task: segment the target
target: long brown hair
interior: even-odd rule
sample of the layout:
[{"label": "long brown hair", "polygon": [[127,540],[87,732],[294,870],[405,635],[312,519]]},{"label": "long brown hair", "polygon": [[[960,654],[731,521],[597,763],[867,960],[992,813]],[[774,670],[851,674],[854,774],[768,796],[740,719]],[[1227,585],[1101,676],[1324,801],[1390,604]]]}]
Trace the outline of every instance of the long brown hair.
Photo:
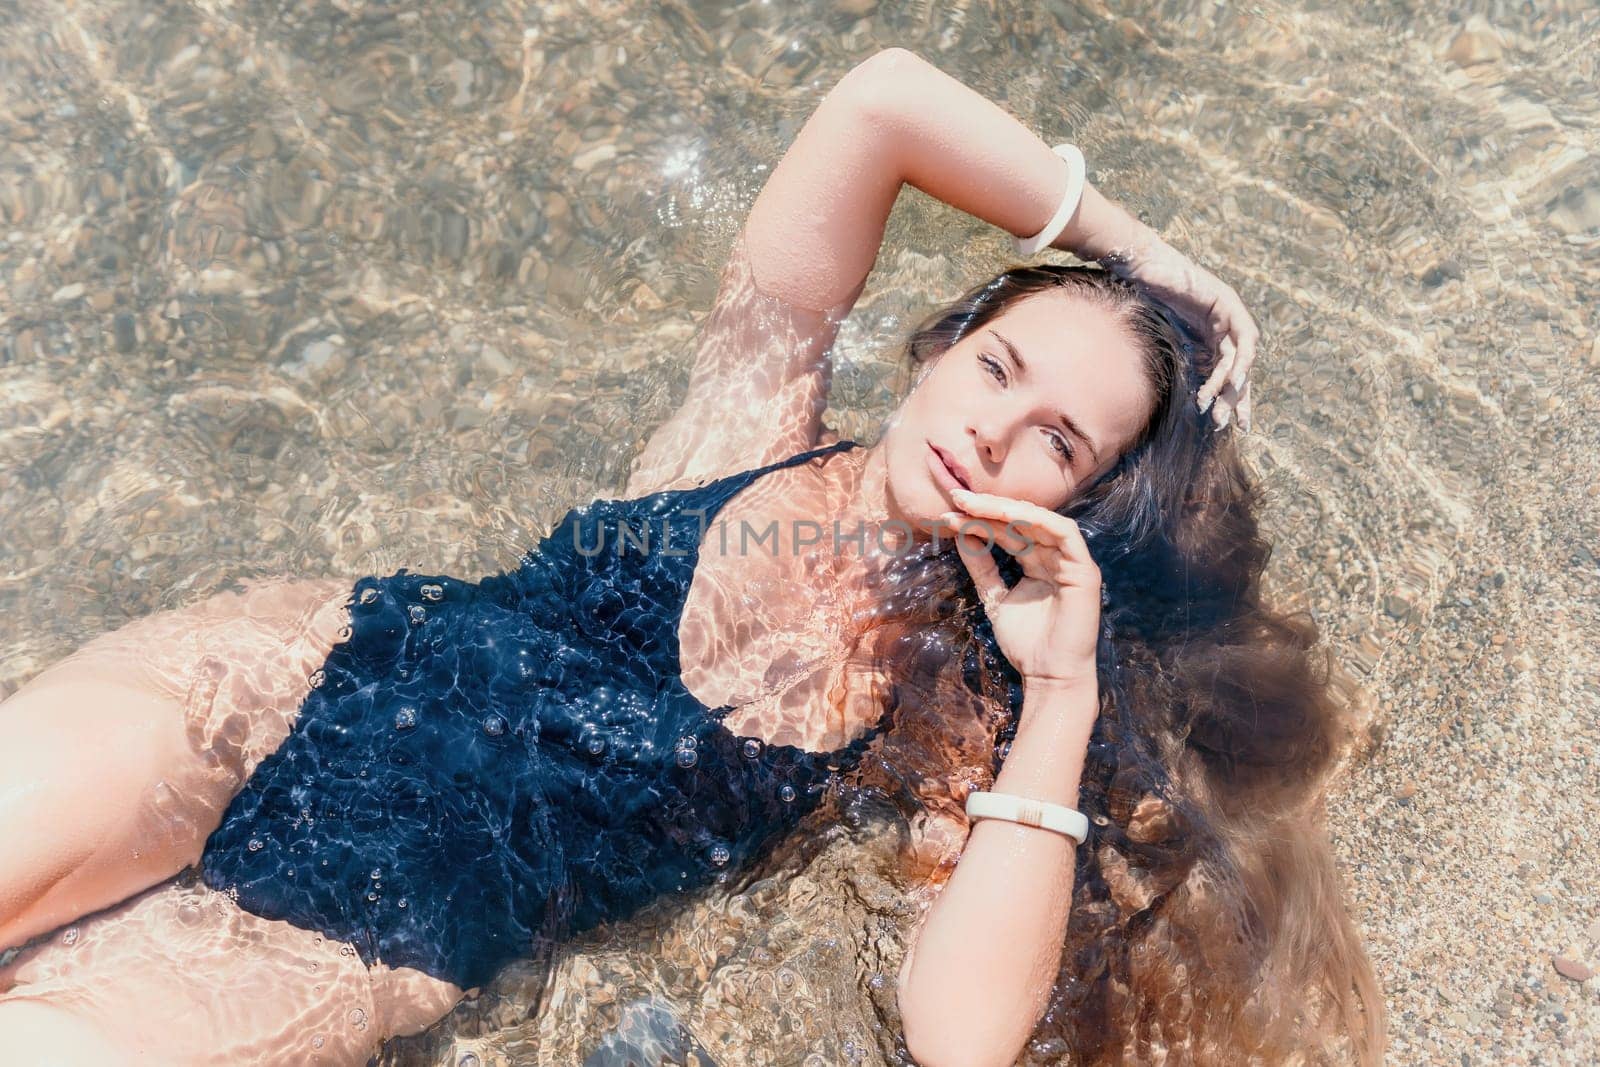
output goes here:
[{"label": "long brown hair", "polygon": [[[1142,355],[1157,401],[1146,430],[1116,466],[1062,509],[1085,529],[1106,589],[1099,663],[1101,705],[1080,787],[1080,806],[1094,823],[1089,841],[1078,850],[1073,907],[1053,999],[1024,1061],[1104,1065],[1166,1061],[1188,1063],[1381,1062],[1385,1037],[1381,996],[1343,896],[1320,816],[1328,782],[1350,739],[1311,617],[1277,613],[1260,600],[1260,580],[1270,549],[1257,524],[1258,493],[1229,433],[1214,433],[1191,400],[1205,370],[1202,351],[1168,309],[1107,272],[1085,267],[1035,266],[1010,269],[928,318],[909,339],[908,356],[917,364],[936,357],[1020,299],[1064,289],[1118,314]],[[957,810],[966,788],[984,788],[1004,758],[1020,707],[1020,680],[1000,653],[965,571],[948,550],[940,556],[906,561],[881,590],[887,609],[872,655],[893,680],[895,725],[856,784],[888,793],[909,821],[929,806]],[[952,713],[952,695],[964,691],[971,713]],[[996,550],[1003,574],[1015,581],[1015,563]]]}]

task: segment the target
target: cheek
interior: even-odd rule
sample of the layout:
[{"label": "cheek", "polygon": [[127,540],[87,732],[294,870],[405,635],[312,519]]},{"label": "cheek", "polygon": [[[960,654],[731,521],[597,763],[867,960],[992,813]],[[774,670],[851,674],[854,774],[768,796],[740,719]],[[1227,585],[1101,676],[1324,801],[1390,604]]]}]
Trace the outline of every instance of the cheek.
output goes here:
[{"label": "cheek", "polygon": [[1067,502],[1074,489],[1074,475],[1066,470],[1038,445],[1030,443],[1017,449],[1008,457],[1004,474],[1008,490],[1006,494],[1054,511]]},{"label": "cheek", "polygon": [[974,401],[973,384],[965,380],[949,366],[940,366],[931,371],[909,399],[921,422],[945,421],[958,425],[963,419],[966,406]]}]

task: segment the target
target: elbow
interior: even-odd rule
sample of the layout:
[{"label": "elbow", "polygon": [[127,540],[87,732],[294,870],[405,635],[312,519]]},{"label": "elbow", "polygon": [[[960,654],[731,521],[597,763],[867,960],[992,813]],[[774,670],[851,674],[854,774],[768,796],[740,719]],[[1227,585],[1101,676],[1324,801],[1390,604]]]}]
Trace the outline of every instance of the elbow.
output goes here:
[{"label": "elbow", "polygon": [[879,78],[893,79],[904,75],[908,70],[926,62],[913,52],[903,47],[891,46],[880,50],[859,63],[848,72],[842,82],[872,80]]},{"label": "elbow", "polygon": [[890,47],[875,53],[851,69],[838,83],[834,92],[871,119],[881,121],[895,116],[904,104],[909,92],[914,97],[914,89],[929,65],[916,54],[902,47]]},{"label": "elbow", "polygon": [[902,990],[901,1001],[902,1030],[907,1052],[918,1067],[1013,1067],[1026,1041],[1013,1044],[973,1024],[971,1017],[951,1017],[951,1013],[936,1014],[907,1003]]},{"label": "elbow", "polygon": [[907,1051],[913,1062],[920,1067],[1013,1067],[1021,1050],[1015,1055],[991,1048],[983,1048],[957,1041],[924,1040],[914,1043],[909,1028],[905,1034]]}]

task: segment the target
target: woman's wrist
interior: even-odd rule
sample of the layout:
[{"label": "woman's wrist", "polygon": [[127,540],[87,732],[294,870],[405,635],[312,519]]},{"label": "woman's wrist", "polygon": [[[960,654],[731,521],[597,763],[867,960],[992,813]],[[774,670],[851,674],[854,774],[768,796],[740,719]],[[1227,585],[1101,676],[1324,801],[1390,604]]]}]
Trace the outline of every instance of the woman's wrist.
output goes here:
[{"label": "woman's wrist", "polygon": [[1120,206],[1104,196],[1091,184],[1086,183],[1079,209],[1052,246],[1071,252],[1083,260],[1096,260],[1109,268],[1124,271],[1133,269],[1141,257],[1162,243],[1159,235]]},{"label": "woman's wrist", "polygon": [[1050,675],[1034,674],[1025,675],[1022,680],[1025,707],[1030,698],[1041,704],[1073,703],[1082,696],[1098,697],[1098,679],[1092,664],[1080,671],[1073,671]]},{"label": "woman's wrist", "polygon": [[1098,689],[1092,682],[1066,685],[1024,683],[1024,703],[1018,725],[992,790],[1074,807],[1078,805],[1078,785],[1098,709]]}]

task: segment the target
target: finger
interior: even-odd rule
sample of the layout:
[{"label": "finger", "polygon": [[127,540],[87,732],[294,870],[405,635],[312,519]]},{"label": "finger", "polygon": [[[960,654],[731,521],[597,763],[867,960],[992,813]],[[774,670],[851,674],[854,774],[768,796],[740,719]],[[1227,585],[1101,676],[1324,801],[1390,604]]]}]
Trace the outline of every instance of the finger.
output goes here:
[{"label": "finger", "polygon": [[1235,343],[1231,337],[1224,337],[1218,347],[1218,361],[1207,380],[1197,393],[1197,405],[1200,412],[1204,413],[1210,408],[1227,379],[1237,354]]},{"label": "finger", "polygon": [[970,551],[969,543],[979,545],[982,551],[987,552],[990,545],[997,545],[1016,561],[1027,576],[1046,581],[1054,581],[1057,569],[1066,558],[1058,546],[1033,536],[1019,536],[996,522],[952,512],[942,516],[943,524],[956,533],[959,551]]},{"label": "finger", "polygon": [[991,494],[974,493],[966,490],[954,489],[951,496],[961,508],[970,515],[1003,523],[1014,523],[1035,540],[1057,545],[1069,540],[1076,526],[1071,520],[1040,506],[1029,502]]},{"label": "finger", "polygon": [[1007,588],[994,560],[980,539],[964,535],[958,543],[958,554],[972,579],[986,613],[992,614],[994,608],[1007,592]]},{"label": "finger", "polygon": [[1236,407],[1240,427],[1248,433],[1251,429],[1251,414],[1252,408],[1251,383],[1247,381],[1241,393]]},{"label": "finger", "polygon": [[957,488],[951,490],[951,497],[968,519],[985,520],[1000,524],[1012,522],[1023,523],[1041,523],[1054,513],[1027,501],[995,494],[981,493]]},{"label": "finger", "polygon": [[941,516],[941,523],[955,539],[965,536],[998,545],[1013,555],[1028,548],[1034,541],[1011,531],[1006,525],[990,519],[961,512],[948,512]]},{"label": "finger", "polygon": [[1219,431],[1227,427],[1232,417],[1232,407],[1231,394],[1219,396],[1212,410],[1212,417],[1214,424],[1214,432]]},{"label": "finger", "polygon": [[1244,326],[1237,331],[1237,353],[1230,376],[1230,382],[1236,392],[1242,391],[1247,383],[1249,374],[1255,360],[1259,336],[1253,322],[1246,317]]}]

